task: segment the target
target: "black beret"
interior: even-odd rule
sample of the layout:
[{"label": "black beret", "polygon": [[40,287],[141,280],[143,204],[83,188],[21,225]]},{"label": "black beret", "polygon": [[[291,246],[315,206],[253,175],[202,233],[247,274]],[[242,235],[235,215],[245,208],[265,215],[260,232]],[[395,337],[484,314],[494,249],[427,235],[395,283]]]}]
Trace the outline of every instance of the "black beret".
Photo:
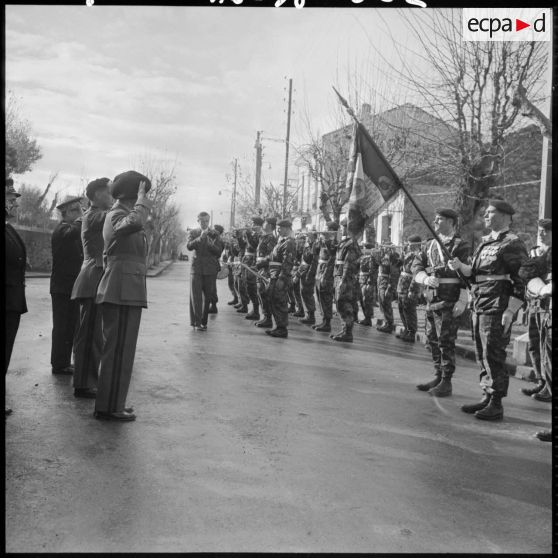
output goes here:
[{"label": "black beret", "polygon": [[552,231],[552,219],[544,218],[546,219],[540,219],[538,222],[538,226],[546,230]]},{"label": "black beret", "polygon": [[436,208],[435,211],[436,214],[444,217],[453,219],[455,223],[458,219],[458,215],[456,211],[450,208]]},{"label": "black beret", "polygon": [[278,227],[283,227],[292,228],[292,224],[290,220],[286,219],[280,220],[277,224]]},{"label": "black beret", "polygon": [[272,216],[266,216],[264,219],[264,221],[270,224],[274,227],[276,227],[277,223],[277,218]]},{"label": "black beret", "polygon": [[139,187],[141,180],[146,182],[145,192],[147,193],[151,188],[151,182],[147,177],[136,171],[130,170],[116,176],[113,181],[108,185],[112,196],[116,199],[131,198],[137,198]]},{"label": "black beret", "polygon": [[488,205],[493,207],[502,213],[510,215],[514,215],[515,211],[511,205],[503,200],[494,199],[489,200]]},{"label": "black beret", "polygon": [[327,230],[330,231],[338,231],[339,229],[339,225],[338,223],[334,221],[331,221],[327,223]]},{"label": "black beret", "polygon": [[218,224],[215,224],[213,228],[220,234],[222,234],[224,231],[224,227]]},{"label": "black beret", "polygon": [[99,190],[103,188],[107,187],[110,179],[105,177],[103,178],[99,178],[89,182],[86,188],[86,196],[91,200],[93,200],[94,194]]},{"label": "black beret", "polygon": [[56,208],[57,209],[61,210],[70,205],[77,202],[81,204],[81,203],[83,199],[82,197],[71,196],[67,196],[64,200],[64,201],[57,205]]},{"label": "black beret", "polygon": [[260,216],[254,216],[256,217],[252,217],[252,221],[253,225],[260,226],[262,226],[264,221],[263,218],[259,217]]},{"label": "black beret", "polygon": [[408,243],[421,243],[422,241],[421,237],[418,235],[413,235],[408,238]]}]

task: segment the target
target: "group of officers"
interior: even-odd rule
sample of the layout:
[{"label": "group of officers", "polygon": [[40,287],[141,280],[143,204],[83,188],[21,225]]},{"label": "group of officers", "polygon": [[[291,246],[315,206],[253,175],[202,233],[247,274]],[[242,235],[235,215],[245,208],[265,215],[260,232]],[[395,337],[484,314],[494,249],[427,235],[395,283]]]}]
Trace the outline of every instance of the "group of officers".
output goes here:
[{"label": "group of officers", "polygon": [[[471,245],[458,234],[458,214],[451,208],[436,208],[433,227],[445,249],[434,238],[423,242],[419,235],[409,237],[403,254],[398,254],[394,246],[386,242],[379,246],[367,240],[362,241],[362,224],[355,220],[328,223],[325,231],[293,234],[291,221],[255,216],[250,227],[219,236],[222,247],[221,263],[228,267],[228,286],[234,298],[228,303],[272,337],[288,338],[289,313],[318,332],[332,332],[333,301],[343,328],[329,337],[335,342],[352,342],[354,323],[371,327],[376,301],[383,315],[378,331],[390,334],[395,330],[392,303],[396,299],[404,329],[398,336],[404,342],[415,343],[418,324],[417,304],[426,305],[426,341],[433,360],[433,378],[417,385],[417,389],[438,397],[451,396],[456,363],[455,345],[462,314],[469,307],[477,361],[480,367],[481,401],[462,406],[462,411],[482,420],[494,421],[503,419],[502,400],[508,393],[509,375],[505,362],[512,326],[521,308],[527,308],[530,334],[529,348],[537,381],[535,388],[523,388],[522,392],[540,401],[551,401],[552,277],[551,262],[552,220],[542,218],[538,223],[538,245],[528,254],[525,244],[510,228],[515,211],[506,201],[495,199],[489,201],[484,214],[485,227],[490,231],[472,253]],[[535,434],[541,441],[551,441],[551,431],[543,430]],[[359,305],[365,317],[358,321]],[[321,314],[320,324],[316,318],[317,305]],[[369,239],[374,231],[368,230],[364,236]]]}]

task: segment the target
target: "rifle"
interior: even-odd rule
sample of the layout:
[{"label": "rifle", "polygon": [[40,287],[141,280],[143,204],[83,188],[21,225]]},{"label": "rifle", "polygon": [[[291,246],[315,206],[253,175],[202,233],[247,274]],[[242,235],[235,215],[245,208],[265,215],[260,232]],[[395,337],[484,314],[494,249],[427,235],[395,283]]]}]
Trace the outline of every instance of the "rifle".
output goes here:
[{"label": "rifle", "polygon": [[262,280],[263,283],[267,286],[269,286],[270,282],[270,280],[259,273],[253,270],[252,268],[245,264],[241,262],[236,262],[238,263],[247,270],[258,278]]}]

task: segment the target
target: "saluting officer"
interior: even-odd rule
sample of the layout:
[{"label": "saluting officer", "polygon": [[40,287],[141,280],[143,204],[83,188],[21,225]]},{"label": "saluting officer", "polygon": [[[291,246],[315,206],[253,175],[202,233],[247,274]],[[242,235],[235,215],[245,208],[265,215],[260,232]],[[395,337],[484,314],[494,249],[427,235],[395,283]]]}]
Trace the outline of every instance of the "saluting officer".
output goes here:
[{"label": "saluting officer", "polygon": [[83,264],[74,284],[71,295],[72,300],[76,300],[79,305],[79,321],[74,343],[74,352],[75,370],[73,380],[75,397],[95,398],[97,392],[98,372],[102,350],[101,305],[94,304],[99,282],[103,273],[103,228],[106,215],[113,202],[109,189],[110,178],[99,178],[89,183],[86,188],[86,195],[90,202],[90,206],[83,216],[81,231],[81,236],[84,259]]},{"label": "saluting officer", "polygon": [[275,321],[275,328],[266,331],[267,334],[273,337],[288,338],[288,290],[296,249],[294,240],[292,237],[292,225],[290,221],[286,219],[278,222],[279,236],[278,241],[271,254],[267,257],[269,268],[270,277],[269,292],[273,317]]},{"label": "saluting officer", "polygon": [[[256,272],[256,252],[262,232],[263,219],[257,215],[252,218],[252,229],[247,229],[245,232],[246,248],[242,262],[247,265]],[[252,311],[245,316],[245,319],[252,320],[260,320],[259,301],[257,287],[257,277],[242,267],[242,275],[246,285],[246,289],[249,299],[252,303]]]},{"label": "saluting officer", "polygon": [[[451,379],[455,371],[456,364],[455,347],[459,322],[457,318],[462,314],[467,305],[467,297],[466,286],[453,269],[448,264],[448,259],[437,240],[433,239],[427,242],[426,250],[416,253],[411,269],[417,283],[425,286],[424,296],[427,302],[426,309],[426,338],[431,351],[434,368],[434,377],[431,381],[422,383],[416,386],[420,391],[427,391],[432,395],[439,397],[451,396],[452,392]],[[458,214],[451,208],[437,208],[433,224],[435,231],[452,258],[459,258],[466,262],[470,259],[470,245],[457,234]]]},{"label": "saluting officer", "polygon": [[472,265],[464,264],[458,256],[449,262],[450,268],[459,270],[466,276],[471,277],[473,284],[471,290],[473,318],[473,332],[477,362],[481,369],[480,379],[484,396],[480,403],[462,406],[462,411],[475,414],[476,418],[483,420],[499,420],[503,418],[502,400],[507,394],[509,383],[509,375],[505,364],[506,356],[506,347],[510,340],[512,324],[516,318],[518,310],[523,306],[525,285],[518,273],[522,263],[528,256],[524,243],[509,230],[515,210],[506,201],[490,200],[484,214],[485,225],[492,231],[482,239],[473,256]]},{"label": "saluting officer", "polygon": [[82,213],[82,198],[73,196],[67,198],[56,207],[60,212],[62,219],[53,232],[51,237],[52,253],[52,272],[50,280],[50,291],[52,302],[53,323],[51,357],[52,373],[70,375],[74,373],[74,367],[71,363],[74,336],[76,332],[79,316],[79,306],[77,301],[71,299],[72,288],[81,268],[83,257],[81,237]]},{"label": "saluting officer", "polygon": [[300,323],[312,325],[315,324],[315,315],[316,305],[314,293],[319,256],[319,246],[316,233],[313,231],[309,231],[303,248],[301,263],[299,268],[301,288],[301,295],[306,311],[306,316],[300,319]]},{"label": "saluting officer", "polygon": [[420,251],[422,240],[419,235],[414,235],[408,238],[408,252],[403,256],[402,267],[397,287],[398,303],[398,308],[401,320],[405,329],[402,334],[395,335],[403,341],[414,343],[416,339],[416,334],[418,325],[417,310],[417,305],[420,287],[413,279],[412,265],[416,256]]},{"label": "saluting officer", "polygon": [[[525,261],[519,271],[519,275],[527,283],[527,292],[530,300],[538,301],[537,324],[539,328],[540,348],[540,364],[544,377],[542,389],[532,394],[533,398],[542,401],[548,401],[547,395],[541,396],[543,388],[552,400],[552,219],[541,219],[538,223],[538,233],[539,253]],[[552,430],[537,431],[535,435],[539,440],[546,442],[552,442]]]},{"label": "saluting officer", "polygon": [[136,418],[132,408],[125,406],[132,373],[141,318],[142,308],[147,308],[146,280],[148,247],[145,228],[151,204],[144,194],[152,187],[149,179],[136,171],[127,171],[116,176],[109,186],[110,193],[117,201],[107,213],[103,227],[104,250],[103,255],[105,268],[97,289],[96,303],[102,305],[102,323],[103,345],[99,371],[98,387],[94,416],[99,419],[122,421],[132,421]]},{"label": "saluting officer", "polygon": [[316,275],[316,295],[319,302],[322,315],[322,322],[311,327],[317,331],[331,332],[331,321],[333,314],[334,280],[333,275],[334,271],[337,246],[336,235],[340,225],[336,222],[331,221],[327,223],[327,232],[321,232],[319,239],[319,246],[318,267]]},{"label": "saluting officer", "polygon": [[[275,230],[277,222],[276,218],[272,216],[266,216],[263,225],[263,233],[259,241],[256,253],[256,266],[261,276],[266,279],[270,278],[268,257],[272,252],[277,243],[277,239],[275,235]],[[258,295],[263,316],[263,318],[255,323],[256,327],[267,328],[273,328],[270,294],[263,279],[258,279]]]}]

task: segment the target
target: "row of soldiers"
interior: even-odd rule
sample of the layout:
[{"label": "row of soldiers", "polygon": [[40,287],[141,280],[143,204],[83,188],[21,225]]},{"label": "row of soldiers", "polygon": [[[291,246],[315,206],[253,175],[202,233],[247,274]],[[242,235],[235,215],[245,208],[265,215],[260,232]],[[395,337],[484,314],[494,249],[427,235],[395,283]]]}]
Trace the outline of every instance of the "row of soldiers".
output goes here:
[{"label": "row of soldiers", "polygon": [[[505,365],[506,347],[510,341],[512,324],[529,295],[529,311],[537,313],[537,319],[531,319],[531,329],[537,329],[539,342],[532,341],[531,350],[538,353],[543,364],[539,366],[537,389],[523,391],[542,401],[551,393],[551,385],[540,370],[550,378],[551,366],[551,247],[551,221],[539,221],[540,253],[528,255],[524,242],[510,230],[514,209],[504,200],[490,200],[484,216],[486,228],[491,231],[471,255],[471,245],[457,233],[458,214],[450,208],[437,208],[433,225],[443,247],[433,238],[423,244],[419,236],[409,238],[406,253],[400,255],[390,246],[376,247],[369,243],[359,242],[362,223],[341,222],[341,238],[337,241],[339,225],[329,221],[326,231],[293,237],[291,223],[287,219],[278,223],[279,235],[275,234],[275,218],[253,218],[253,227],[235,232],[225,244],[223,260],[230,268],[229,286],[234,298],[228,303],[272,336],[287,338],[289,310],[316,331],[331,332],[334,300],[342,325],[341,331],[329,335],[334,341],[352,342],[354,322],[371,326],[376,296],[384,319],[378,330],[387,333],[394,331],[392,303],[396,295],[404,330],[399,338],[414,343],[417,329],[417,305],[422,299],[426,305],[426,340],[432,355],[434,376],[431,380],[418,384],[416,388],[437,397],[452,396],[452,377],[456,368],[455,345],[461,315],[468,306],[472,314],[472,328],[483,396],[479,403],[462,406],[462,411],[482,420],[495,421],[503,418],[502,398],[506,397],[509,384],[508,370]],[[538,439],[550,441],[550,432],[537,432]],[[319,304],[323,321],[316,323],[316,308]],[[365,318],[358,321],[359,303]]]}]

